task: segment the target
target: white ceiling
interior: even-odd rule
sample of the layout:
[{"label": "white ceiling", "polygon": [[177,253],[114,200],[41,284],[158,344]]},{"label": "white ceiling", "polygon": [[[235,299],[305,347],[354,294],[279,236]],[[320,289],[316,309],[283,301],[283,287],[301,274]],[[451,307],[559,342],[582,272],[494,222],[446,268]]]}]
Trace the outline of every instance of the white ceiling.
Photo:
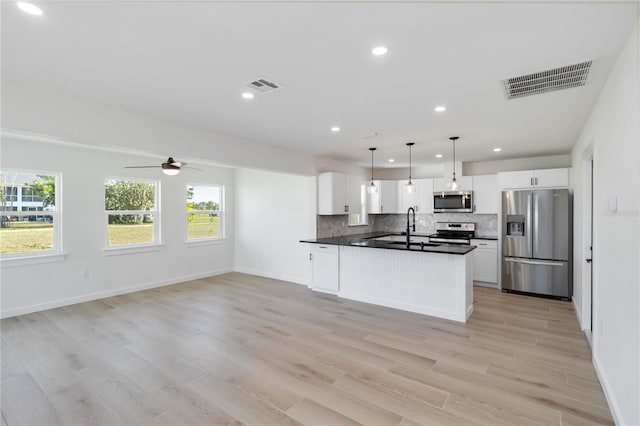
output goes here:
[{"label": "white ceiling", "polygon": [[[390,3],[107,2],[39,2],[45,15],[36,17],[24,14],[11,2],[2,3],[2,78],[74,95],[84,99],[140,111],[238,137],[318,155],[349,159],[366,166],[370,160],[369,146],[376,146],[376,168],[395,156],[395,167],[406,165],[408,155],[405,141],[415,141],[414,164],[427,165],[451,160],[450,135],[459,135],[457,159],[472,161],[566,153],[576,141],[613,64],[637,19],[637,3]],[[587,86],[506,101],[499,80],[580,62],[594,60]],[[247,101],[240,97],[244,84],[263,76],[283,86],[281,90]],[[380,43],[390,48],[385,57],[373,57],[369,50]],[[434,113],[433,108],[441,103],[447,107],[446,113]],[[328,128],[338,124],[343,131],[334,135]],[[382,135],[374,138],[358,138],[375,131]],[[503,147],[500,154],[492,152],[495,146]]]}]

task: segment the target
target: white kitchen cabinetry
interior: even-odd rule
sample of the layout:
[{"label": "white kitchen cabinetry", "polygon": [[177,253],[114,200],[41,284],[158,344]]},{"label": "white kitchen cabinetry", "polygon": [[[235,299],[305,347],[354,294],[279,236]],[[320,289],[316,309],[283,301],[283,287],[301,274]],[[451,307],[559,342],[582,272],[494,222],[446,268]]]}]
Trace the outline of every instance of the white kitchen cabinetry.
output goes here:
[{"label": "white kitchen cabinetry", "polygon": [[472,239],[470,243],[478,247],[472,252],[474,267],[473,280],[481,285],[492,286],[492,287],[497,286],[498,276],[498,267],[497,244],[497,240],[492,240]]},{"label": "white kitchen cabinetry", "polygon": [[557,169],[529,170],[524,171],[508,172],[498,173],[498,184],[501,189],[513,189],[552,188],[565,188],[569,186],[569,168],[559,168]]},{"label": "white kitchen cabinetry", "polygon": [[334,294],[337,294],[339,287],[339,246],[333,245],[311,244],[310,260],[312,263],[312,277],[311,288],[316,291]]},{"label": "white kitchen cabinetry", "polygon": [[413,207],[417,213],[433,213],[433,179],[416,179],[412,181],[416,187],[414,193],[406,193],[404,186],[407,181],[397,181],[398,201],[398,213],[406,213],[409,208]]},{"label": "white kitchen cabinetry", "polygon": [[378,188],[378,192],[374,194],[368,194],[368,213],[374,214],[389,213],[396,213],[398,210],[398,185],[397,181],[375,181]]},{"label": "white kitchen cabinetry", "polygon": [[[441,178],[433,179],[433,192],[446,192],[451,191],[451,178],[447,177],[448,178]],[[465,191],[465,190],[469,191],[473,190],[473,176],[457,176],[456,179],[460,190]]]},{"label": "white kitchen cabinetry", "polygon": [[473,191],[474,213],[481,214],[498,214],[500,205],[500,191],[498,185],[498,176],[494,174],[495,175],[481,175],[473,177]]},{"label": "white kitchen cabinetry", "polygon": [[361,186],[362,180],[357,177],[347,176],[339,173],[327,172],[318,175],[318,214],[323,215],[335,215],[353,213],[359,213],[361,202]]}]

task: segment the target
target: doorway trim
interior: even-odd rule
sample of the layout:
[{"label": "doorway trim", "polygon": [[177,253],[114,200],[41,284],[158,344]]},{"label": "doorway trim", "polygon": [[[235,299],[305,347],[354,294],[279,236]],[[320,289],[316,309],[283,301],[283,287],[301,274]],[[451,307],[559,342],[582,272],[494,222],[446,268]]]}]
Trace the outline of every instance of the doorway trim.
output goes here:
[{"label": "doorway trim", "polygon": [[[593,346],[593,337],[592,333],[594,318],[594,299],[593,295],[594,287],[594,270],[593,239],[594,235],[593,218],[594,180],[595,164],[594,145],[593,141],[583,150],[582,163],[582,219],[581,246],[576,250],[579,254],[581,284],[581,327],[585,334],[590,345]],[[592,259],[589,264],[585,259]]]}]

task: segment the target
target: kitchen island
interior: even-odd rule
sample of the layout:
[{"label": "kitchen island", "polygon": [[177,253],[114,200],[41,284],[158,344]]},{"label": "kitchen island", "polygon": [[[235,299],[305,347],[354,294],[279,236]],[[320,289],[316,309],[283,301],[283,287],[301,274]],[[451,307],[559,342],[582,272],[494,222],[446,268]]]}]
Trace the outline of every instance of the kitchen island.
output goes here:
[{"label": "kitchen island", "polygon": [[337,268],[336,275],[338,283],[336,294],[340,297],[462,322],[466,322],[473,310],[473,262],[470,254],[475,247],[467,245],[435,244],[427,242],[419,235],[411,235],[410,246],[406,246],[406,236],[388,233],[372,233],[301,241],[331,250],[339,259],[335,264]]}]

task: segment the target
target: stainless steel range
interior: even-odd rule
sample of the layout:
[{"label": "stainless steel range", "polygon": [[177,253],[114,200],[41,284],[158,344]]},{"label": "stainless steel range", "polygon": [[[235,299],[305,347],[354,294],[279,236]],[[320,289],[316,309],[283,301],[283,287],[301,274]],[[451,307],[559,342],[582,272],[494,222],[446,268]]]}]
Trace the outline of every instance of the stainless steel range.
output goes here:
[{"label": "stainless steel range", "polygon": [[476,225],[475,223],[467,223],[437,222],[436,227],[436,234],[429,235],[429,241],[435,243],[465,244],[470,245],[470,240],[474,237]]}]

